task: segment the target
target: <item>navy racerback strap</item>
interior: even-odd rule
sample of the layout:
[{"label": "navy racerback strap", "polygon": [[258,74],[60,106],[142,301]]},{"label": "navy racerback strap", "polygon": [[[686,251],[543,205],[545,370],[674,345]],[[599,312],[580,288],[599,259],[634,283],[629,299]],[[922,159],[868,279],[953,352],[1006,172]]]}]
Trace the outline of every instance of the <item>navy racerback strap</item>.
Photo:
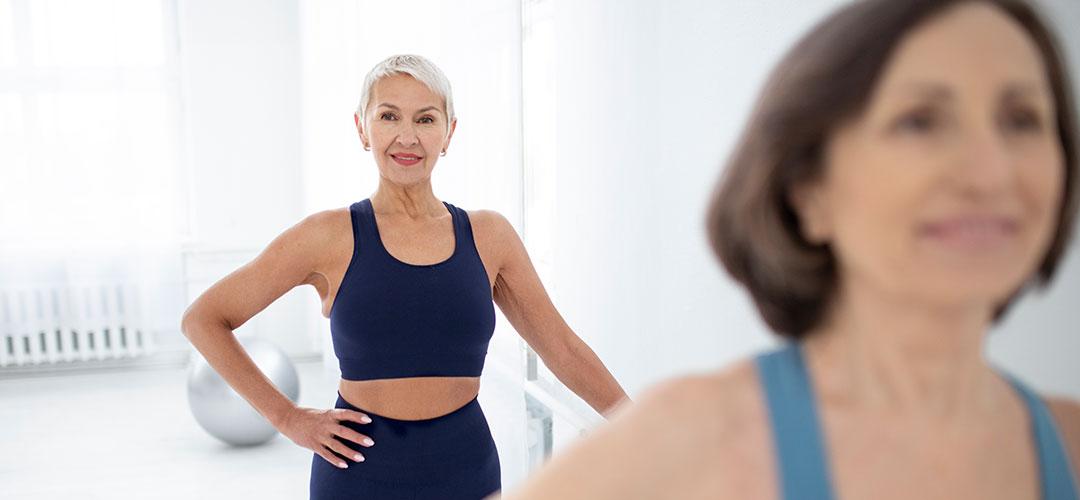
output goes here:
[{"label": "navy racerback strap", "polygon": [[774,451],[777,460],[782,499],[829,500],[834,497],[831,486],[815,403],[800,350],[797,344],[791,344],[779,350],[759,355],[756,360],[758,372],[767,401],[773,431]]},{"label": "navy racerback strap", "polygon": [[[778,461],[782,498],[824,500],[833,498],[827,460],[814,397],[799,344],[791,344],[776,351],[759,355],[756,362],[761,383],[767,402],[773,429],[775,455]],[[1042,401],[1034,392],[1015,379],[1005,375],[1021,396],[1028,409],[1039,460],[1041,496],[1044,500],[1078,500],[1077,485],[1069,459],[1051,415]]]}]

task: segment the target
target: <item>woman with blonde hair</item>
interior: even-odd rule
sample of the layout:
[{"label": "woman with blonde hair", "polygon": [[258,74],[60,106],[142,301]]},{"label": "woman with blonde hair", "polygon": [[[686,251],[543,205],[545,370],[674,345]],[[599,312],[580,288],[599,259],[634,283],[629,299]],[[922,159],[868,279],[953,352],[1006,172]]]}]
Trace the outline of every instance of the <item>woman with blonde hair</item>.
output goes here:
[{"label": "woman with blonde hair", "polygon": [[[183,332],[227,382],[288,438],[314,452],[310,483],[311,499],[479,499],[500,488],[498,454],[477,398],[481,372],[495,322],[493,302],[559,379],[603,415],[608,413],[627,396],[593,351],[573,333],[551,303],[516,232],[505,218],[491,210],[467,211],[435,198],[430,176],[439,157],[446,154],[457,123],[448,79],[434,64],[421,56],[401,55],[382,60],[366,77],[354,121],[365,149],[373,153],[380,177],[377,192],[352,206],[313,214],[278,237],[254,261],[216,283],[193,303],[183,319]],[[309,284],[320,294],[342,373],[335,410],[300,408],[273,386],[242,349],[231,332],[290,289]]]}]

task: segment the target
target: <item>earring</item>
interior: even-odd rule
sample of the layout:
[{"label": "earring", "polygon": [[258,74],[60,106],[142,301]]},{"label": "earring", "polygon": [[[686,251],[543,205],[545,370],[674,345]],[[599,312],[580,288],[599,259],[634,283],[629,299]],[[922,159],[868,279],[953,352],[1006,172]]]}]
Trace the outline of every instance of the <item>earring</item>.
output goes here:
[{"label": "earring", "polygon": [[445,151],[444,149],[440,154],[440,156],[445,157],[447,153],[446,149]]},{"label": "earring", "polygon": [[363,151],[371,151],[371,147],[369,145],[365,144],[363,149],[365,150]]}]

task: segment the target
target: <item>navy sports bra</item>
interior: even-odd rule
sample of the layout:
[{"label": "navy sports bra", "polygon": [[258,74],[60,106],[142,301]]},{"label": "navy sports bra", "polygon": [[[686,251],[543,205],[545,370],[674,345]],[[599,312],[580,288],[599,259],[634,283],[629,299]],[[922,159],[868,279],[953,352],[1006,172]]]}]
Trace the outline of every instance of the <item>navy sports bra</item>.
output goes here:
[{"label": "navy sports bra", "polygon": [[402,262],[391,256],[382,244],[369,198],[350,205],[354,245],[352,257],[338,290],[330,314],[331,335],[343,379],[358,380],[436,376],[480,376],[489,342],[494,330],[495,318],[489,279],[475,246],[470,222],[464,210],[444,202],[452,217],[455,239],[455,250],[447,260],[433,265],[414,265]]}]

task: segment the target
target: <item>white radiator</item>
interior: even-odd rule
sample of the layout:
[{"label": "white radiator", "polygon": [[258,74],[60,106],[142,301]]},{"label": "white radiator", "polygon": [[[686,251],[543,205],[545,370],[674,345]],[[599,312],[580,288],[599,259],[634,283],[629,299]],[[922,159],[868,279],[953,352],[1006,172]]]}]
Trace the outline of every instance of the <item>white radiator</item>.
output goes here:
[{"label": "white radiator", "polygon": [[134,285],[113,284],[24,287],[0,286],[0,367],[56,364],[137,357],[148,353],[151,348],[150,339],[141,323],[137,289]]}]

